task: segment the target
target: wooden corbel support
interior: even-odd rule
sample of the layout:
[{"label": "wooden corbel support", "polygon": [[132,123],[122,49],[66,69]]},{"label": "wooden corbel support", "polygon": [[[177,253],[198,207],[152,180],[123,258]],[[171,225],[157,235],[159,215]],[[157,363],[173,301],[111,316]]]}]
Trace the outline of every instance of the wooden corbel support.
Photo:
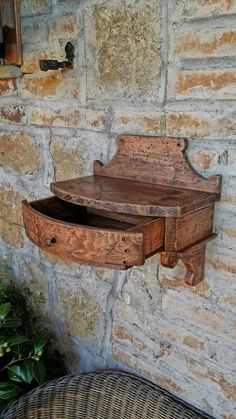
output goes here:
[{"label": "wooden corbel support", "polygon": [[204,274],[205,261],[205,257],[206,243],[216,237],[216,234],[212,234],[204,240],[180,252],[176,252],[166,251],[168,252],[163,251],[161,254],[161,262],[162,266],[169,268],[174,268],[178,263],[180,259],[182,261],[186,269],[185,282],[189,285],[194,286],[203,280]]}]

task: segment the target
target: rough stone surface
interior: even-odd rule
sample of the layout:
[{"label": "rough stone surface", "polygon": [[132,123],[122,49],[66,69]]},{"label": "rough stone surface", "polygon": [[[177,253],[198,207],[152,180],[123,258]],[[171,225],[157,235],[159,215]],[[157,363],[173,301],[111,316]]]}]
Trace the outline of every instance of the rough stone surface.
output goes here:
[{"label": "rough stone surface", "polygon": [[47,286],[47,282],[45,279],[45,273],[41,268],[40,264],[37,264],[33,261],[27,260],[20,264],[21,279],[23,283],[27,290],[26,295],[27,299],[29,302],[30,306],[34,312],[38,316],[43,320],[47,319],[46,310],[47,305],[49,302],[48,290]]},{"label": "rough stone surface", "polygon": [[166,118],[166,131],[167,135],[174,136],[182,136],[187,138],[212,139],[236,139],[236,134],[235,113],[227,112],[226,114],[218,112],[198,112],[194,111],[192,112],[173,112],[167,113]]},{"label": "rough stone surface", "polygon": [[21,210],[21,201],[25,198],[17,192],[13,190],[7,188],[1,187],[0,190],[0,234],[6,244],[18,248],[23,245],[23,238],[22,234],[23,230],[23,224]]},{"label": "rough stone surface", "polygon": [[53,76],[55,77],[34,78],[30,77],[24,78],[18,83],[19,89],[19,94],[23,99],[38,98],[44,98],[57,100],[68,99],[73,99],[78,97],[78,80],[74,78],[63,78],[59,76]]},{"label": "rough stone surface", "polygon": [[185,32],[179,35],[177,31],[172,33],[171,54],[174,56],[178,56],[181,58],[194,58],[194,59],[202,57],[230,57],[236,53],[236,30],[226,29],[216,29],[209,31]]},{"label": "rough stone surface", "polygon": [[199,99],[203,98],[208,99],[236,99],[236,71],[230,68],[225,70],[216,70],[208,71],[210,70],[186,71],[178,71],[174,74],[170,70],[169,77],[170,82],[169,87],[169,96],[177,99],[190,98]]},{"label": "rough stone surface", "polygon": [[128,273],[128,279],[122,291],[122,298],[116,300],[114,307],[114,317],[123,319],[129,323],[134,324],[142,328],[146,328],[146,333],[149,334],[155,333],[152,329],[150,319],[158,315],[159,306],[158,301],[160,301],[161,296],[160,291],[160,285],[157,278],[159,260],[158,256],[154,256],[147,261],[143,268],[135,268]]},{"label": "rough stone surface", "polygon": [[114,346],[112,354],[115,359],[123,364],[128,366],[138,373],[146,377],[152,381],[163,387],[168,388],[175,393],[183,393],[183,389],[171,378],[167,377],[163,372],[157,370],[154,374],[150,367],[147,363],[143,362],[135,355],[134,355],[127,350],[119,346]]},{"label": "rough stone surface", "polygon": [[[106,160],[106,151],[107,143],[106,138],[94,136],[88,139],[83,135],[79,135],[74,138],[56,137],[52,139],[50,150],[52,155],[55,175],[55,180],[60,180],[72,178],[80,176],[84,176],[88,174],[92,174],[93,168],[93,160]],[[98,143],[101,143],[98,149]]]},{"label": "rough stone surface", "polygon": [[[235,24],[236,0],[92,0],[21,0],[23,42],[23,78],[0,80],[0,259],[11,265],[18,281],[26,283],[32,292],[31,301],[39,317],[47,322],[58,337],[60,349],[65,353],[67,364],[72,370],[88,371],[109,368],[128,369],[157,383],[218,419],[235,419],[236,345],[235,319],[236,263],[236,119]],[[98,159],[105,163],[114,155],[116,148],[115,136],[120,133],[163,135],[189,138],[188,156],[193,167],[204,176],[223,174],[222,200],[215,206],[214,227],[218,237],[207,245],[204,281],[195,287],[187,286],[184,281],[185,271],[181,261],[175,269],[166,269],[160,265],[159,256],[153,256],[144,265],[124,272],[81,265],[69,262],[38,249],[26,236],[23,229],[20,201],[24,198],[41,198],[49,195],[49,185],[51,181],[92,174],[93,160]],[[69,40],[75,45],[74,69],[42,72],[39,67],[39,59],[65,59],[64,47]]]},{"label": "rough stone surface", "polygon": [[4,106],[0,106],[0,121],[13,123],[18,124],[25,123],[26,121],[26,110],[24,106],[14,105],[8,105]]},{"label": "rough stone surface", "polygon": [[85,129],[97,131],[105,131],[106,116],[105,112],[99,110],[95,111],[92,109],[83,108],[79,109],[73,105],[64,109],[60,106],[56,105],[48,108],[42,107],[32,107],[31,109],[30,122],[35,125],[45,126],[52,127],[73,127],[81,129]]},{"label": "rough stone surface", "polygon": [[10,134],[0,133],[0,165],[9,167],[20,173],[28,173],[37,172],[40,168],[40,149],[33,145],[31,140],[27,133],[23,131],[19,132],[13,132]]},{"label": "rough stone surface", "polygon": [[49,12],[51,4],[51,0],[22,0],[21,3],[21,16],[29,16],[33,14],[38,14],[45,13]]},{"label": "rough stone surface", "polygon": [[[24,54],[24,60],[22,64],[21,69],[22,73],[30,74],[34,74],[35,76],[39,76],[46,75],[40,69],[38,60],[43,59],[58,59],[58,50],[53,48],[53,50],[50,49],[48,45],[45,47],[44,51],[41,52],[37,51],[25,51]],[[57,78],[58,76],[58,72],[51,71],[50,76],[53,72]]]},{"label": "rough stone surface", "polygon": [[134,133],[136,132],[140,133],[140,132],[153,134],[158,136],[161,132],[161,121],[163,117],[161,113],[148,112],[144,112],[136,113],[138,112],[121,111],[117,111],[113,118],[112,124],[112,128],[113,132],[121,133],[126,132],[130,132]]},{"label": "rough stone surface", "polygon": [[229,15],[236,12],[236,0],[177,0],[174,5],[173,20],[178,21],[189,20],[189,21],[201,18],[209,18],[213,16],[220,16]]},{"label": "rough stone surface", "polygon": [[14,79],[0,79],[0,93],[1,97],[6,96],[15,96],[17,93],[16,84],[16,80]]},{"label": "rough stone surface", "polygon": [[93,332],[97,325],[98,318],[101,311],[100,305],[94,302],[93,298],[88,292],[84,290],[77,292],[73,294],[68,291],[62,290],[59,296],[59,310],[65,320],[67,330],[69,335],[76,337],[80,337],[85,338]]},{"label": "rough stone surface", "polygon": [[88,97],[104,96],[111,99],[116,89],[116,94],[122,97],[133,96],[145,93],[157,93],[158,80],[160,65],[160,37],[158,27],[160,12],[160,4],[158,0],[154,2],[149,0],[144,3],[141,1],[134,3],[128,0],[121,2],[112,0],[95,6],[92,15],[94,30],[90,35],[90,42],[95,44],[96,54],[96,62],[89,62],[89,75],[91,84],[88,88]]},{"label": "rough stone surface", "polygon": [[86,163],[78,151],[74,148],[64,148],[61,144],[60,140],[55,139],[52,144],[51,149],[53,160],[55,175],[55,180],[62,180],[77,177],[83,173],[84,167]]},{"label": "rough stone surface", "polygon": [[24,19],[22,22],[22,36],[23,46],[25,51],[42,50],[46,47],[48,42],[49,30],[47,18],[43,16],[38,16],[37,19],[33,18]]},{"label": "rough stone surface", "polygon": [[74,14],[69,14],[67,13],[60,16],[53,16],[50,21],[49,38],[50,42],[57,42],[58,40],[58,34],[60,35],[60,39],[63,38],[63,40],[67,38],[70,41],[76,38],[78,31],[79,28],[77,24],[76,15]]}]

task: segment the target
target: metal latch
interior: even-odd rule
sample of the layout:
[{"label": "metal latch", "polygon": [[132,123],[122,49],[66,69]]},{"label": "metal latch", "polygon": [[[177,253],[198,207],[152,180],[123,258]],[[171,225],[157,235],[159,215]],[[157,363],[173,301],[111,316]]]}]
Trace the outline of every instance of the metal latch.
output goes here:
[{"label": "metal latch", "polygon": [[71,69],[73,68],[74,54],[74,47],[72,43],[68,42],[65,47],[66,57],[66,61],[59,62],[58,60],[39,60],[40,69],[43,71],[63,69]]}]

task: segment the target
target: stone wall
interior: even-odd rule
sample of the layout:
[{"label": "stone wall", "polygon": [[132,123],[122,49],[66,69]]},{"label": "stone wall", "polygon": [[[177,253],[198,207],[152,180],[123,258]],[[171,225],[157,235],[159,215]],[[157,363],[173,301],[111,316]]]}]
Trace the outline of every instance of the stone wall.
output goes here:
[{"label": "stone wall", "polygon": [[[83,371],[109,367],[128,369],[148,378],[218,418],[233,419],[236,396],[236,324],[235,320],[236,260],[236,121],[236,0],[27,0],[22,0],[23,56],[23,78],[0,80],[0,249],[7,262],[11,263],[18,281],[25,281],[33,292],[32,301],[41,317],[47,321],[58,336],[61,349],[65,352],[71,368]],[[218,238],[207,245],[207,257],[205,281],[194,288],[185,287],[182,279],[184,273],[181,265],[172,271],[160,267],[158,256],[152,257],[144,266],[123,272],[92,268],[64,262],[41,251],[27,239],[23,230],[20,203],[23,198],[31,199],[50,195],[48,185],[52,180],[91,174],[93,159],[108,161],[115,151],[115,135],[123,132],[186,137],[190,138],[189,157],[194,167],[204,175],[223,174],[222,201],[216,205],[215,226]],[[40,58],[64,59],[64,47],[68,39],[75,44],[76,53],[75,66],[72,71],[40,72],[38,62]]]}]

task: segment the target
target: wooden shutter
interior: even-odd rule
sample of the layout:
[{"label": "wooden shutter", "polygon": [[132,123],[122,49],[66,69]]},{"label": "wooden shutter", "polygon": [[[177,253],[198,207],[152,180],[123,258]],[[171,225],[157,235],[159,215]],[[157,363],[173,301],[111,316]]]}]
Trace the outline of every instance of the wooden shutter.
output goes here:
[{"label": "wooden shutter", "polygon": [[12,64],[19,65],[22,63],[21,58],[21,42],[20,19],[20,10],[19,0],[1,0],[1,9],[2,21],[3,33],[5,48],[5,55],[4,60],[5,64]]}]

